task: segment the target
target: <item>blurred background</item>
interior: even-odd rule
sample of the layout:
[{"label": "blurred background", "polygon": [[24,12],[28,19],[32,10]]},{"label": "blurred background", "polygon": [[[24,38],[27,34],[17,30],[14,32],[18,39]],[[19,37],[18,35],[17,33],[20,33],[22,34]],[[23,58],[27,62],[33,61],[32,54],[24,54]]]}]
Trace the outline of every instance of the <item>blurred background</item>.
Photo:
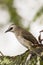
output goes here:
[{"label": "blurred background", "polygon": [[[10,32],[6,33],[5,32],[12,23],[13,23],[22,27],[26,29],[26,30],[31,32],[37,39],[38,41],[39,31],[43,29],[43,0],[0,0],[0,50],[3,54],[7,56],[7,55],[10,56],[14,56],[19,55],[23,53],[28,49],[26,48],[22,45],[19,43],[14,34]],[[43,32],[41,37],[42,39],[43,37]]]}]

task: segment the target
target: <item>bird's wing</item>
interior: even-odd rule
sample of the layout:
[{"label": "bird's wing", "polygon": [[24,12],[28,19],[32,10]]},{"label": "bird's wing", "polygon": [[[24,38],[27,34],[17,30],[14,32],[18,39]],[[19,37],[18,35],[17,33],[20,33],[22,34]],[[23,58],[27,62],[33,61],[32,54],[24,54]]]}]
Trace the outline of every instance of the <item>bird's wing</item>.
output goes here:
[{"label": "bird's wing", "polygon": [[23,30],[22,32],[22,36],[25,37],[23,38],[31,42],[35,45],[38,45],[39,44],[36,38],[29,32],[25,30]]}]

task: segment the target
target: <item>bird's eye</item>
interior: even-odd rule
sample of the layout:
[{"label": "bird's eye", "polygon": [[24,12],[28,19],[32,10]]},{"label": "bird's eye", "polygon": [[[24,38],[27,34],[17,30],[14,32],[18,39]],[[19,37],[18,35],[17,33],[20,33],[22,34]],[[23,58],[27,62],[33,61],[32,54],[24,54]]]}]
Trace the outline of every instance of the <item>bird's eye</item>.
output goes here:
[{"label": "bird's eye", "polygon": [[12,30],[14,28],[12,27],[9,29]]}]

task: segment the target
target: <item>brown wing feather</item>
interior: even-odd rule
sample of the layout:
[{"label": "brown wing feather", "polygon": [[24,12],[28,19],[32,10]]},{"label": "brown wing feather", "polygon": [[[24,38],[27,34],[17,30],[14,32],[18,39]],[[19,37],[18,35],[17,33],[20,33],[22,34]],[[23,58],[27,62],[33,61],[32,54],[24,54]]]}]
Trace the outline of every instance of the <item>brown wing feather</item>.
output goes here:
[{"label": "brown wing feather", "polygon": [[37,45],[38,43],[37,39],[29,32],[25,30],[22,31],[22,36],[27,40],[31,41],[33,44]]},{"label": "brown wing feather", "polygon": [[[31,42],[32,42],[34,47],[43,47],[43,44],[39,44],[36,38],[29,32],[19,26],[17,28],[22,31],[21,32],[22,37],[27,40]],[[19,32],[20,32],[20,31],[19,31]]]}]

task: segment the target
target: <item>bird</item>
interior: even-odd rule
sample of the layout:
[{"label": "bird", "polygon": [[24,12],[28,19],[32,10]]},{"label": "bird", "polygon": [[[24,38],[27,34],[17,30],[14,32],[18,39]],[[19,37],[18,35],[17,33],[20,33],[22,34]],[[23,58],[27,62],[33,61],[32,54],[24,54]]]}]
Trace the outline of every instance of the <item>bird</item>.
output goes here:
[{"label": "bird", "polygon": [[[38,49],[43,46],[41,44],[40,45],[36,38],[34,37],[32,33],[28,32],[27,30],[15,24],[11,24],[8,29],[5,31],[6,34],[7,32],[13,32],[20,43],[20,42],[22,45],[25,46],[27,49],[29,49],[30,51],[34,51],[35,53],[37,53],[37,49],[36,48],[38,48]],[[35,51],[34,50],[35,50]],[[39,53],[39,52],[38,52]]]}]

